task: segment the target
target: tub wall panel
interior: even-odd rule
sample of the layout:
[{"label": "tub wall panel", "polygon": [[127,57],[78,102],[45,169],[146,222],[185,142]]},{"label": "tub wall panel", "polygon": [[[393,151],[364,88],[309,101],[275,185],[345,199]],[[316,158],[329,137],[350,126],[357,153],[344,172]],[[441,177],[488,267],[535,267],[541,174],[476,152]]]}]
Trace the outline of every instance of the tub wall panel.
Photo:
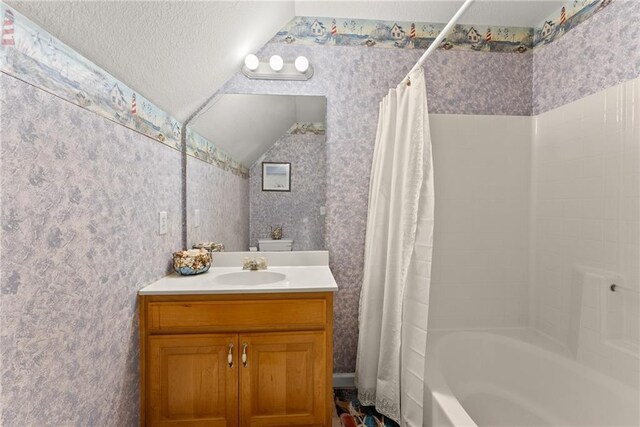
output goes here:
[{"label": "tub wall panel", "polygon": [[429,329],[511,327],[526,326],[528,322],[529,190],[531,117],[493,116],[430,115],[431,120],[436,196],[436,209],[432,279],[430,299]]},{"label": "tub wall panel", "polygon": [[[578,354],[583,361],[622,380],[638,377],[637,345],[639,341],[637,323],[638,317],[637,294],[619,292],[620,305],[615,311],[612,305],[607,306],[607,287],[611,280],[636,291],[640,289],[640,80],[636,78],[535,117],[534,156],[535,207],[534,214],[535,237],[534,298],[535,326],[559,341],[568,344],[571,333],[572,315],[580,315],[578,322],[583,332],[578,343]],[[636,346],[629,352],[621,352],[605,342],[617,335],[606,329],[607,321],[610,327],[614,321],[619,322],[619,337]],[[575,279],[576,271],[596,270],[603,279],[599,281]],[[572,313],[571,307],[577,297],[581,298],[581,313]],[[622,353],[635,358],[635,364],[630,362]],[[571,283],[577,280],[581,295]],[[600,284],[600,289],[592,288],[596,282]]]}]

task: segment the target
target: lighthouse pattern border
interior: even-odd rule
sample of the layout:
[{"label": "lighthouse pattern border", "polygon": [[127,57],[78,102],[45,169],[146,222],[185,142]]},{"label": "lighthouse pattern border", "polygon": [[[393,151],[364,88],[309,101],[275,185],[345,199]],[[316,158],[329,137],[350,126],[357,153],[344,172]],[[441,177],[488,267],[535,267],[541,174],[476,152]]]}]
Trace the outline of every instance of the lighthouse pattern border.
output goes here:
[{"label": "lighthouse pattern border", "polygon": [[[388,21],[316,17],[296,17],[285,26],[271,41],[278,43],[335,46],[357,46],[361,47],[413,49],[426,50],[447,24],[439,23]],[[533,47],[533,28],[477,25],[455,25],[439,48],[445,50],[470,50],[486,52],[525,52]]]},{"label": "lighthouse pattern border", "polygon": [[[445,27],[446,23],[435,23],[334,18],[328,17],[296,17],[277,33],[271,42],[291,44],[336,46],[352,46],[382,48],[416,49],[425,50],[431,45],[437,36]],[[438,48],[442,50],[513,53],[523,53],[543,46],[562,36],[572,29],[609,5],[614,0],[571,0],[565,2],[563,6],[534,28],[522,27],[475,25],[455,25]]]},{"label": "lighthouse pattern border", "polygon": [[[5,4],[0,2],[0,15],[3,19],[0,46],[0,71],[17,78],[156,140],[177,150],[181,149],[181,123],[145,98],[85,58]],[[275,35],[272,41],[288,43],[418,49],[427,49],[445,24],[418,23],[303,17],[297,17]],[[446,50],[472,50],[484,52],[525,52],[552,42],[609,5],[613,0],[569,0],[555,13],[535,28],[506,27],[471,25],[457,25],[439,48]],[[187,128],[187,154],[245,178],[249,175],[248,169],[210,141]]]},{"label": "lighthouse pattern border", "polygon": [[[0,3],[0,11],[2,18],[2,38],[0,42],[0,71],[17,78],[115,122],[143,134],[177,150],[181,150],[181,137],[182,125],[179,121],[75,51],[4,3]],[[248,168],[232,158],[228,154],[200,135],[196,137],[190,132],[191,137],[187,138],[187,153],[191,155],[197,151],[193,146],[204,147],[209,155],[197,158],[248,179]]]},{"label": "lighthouse pattern border", "polygon": [[564,2],[563,6],[554,13],[541,22],[534,30],[534,48],[540,47],[552,42],[561,37],[581,23],[585,21],[608,6],[614,0],[571,0]]}]

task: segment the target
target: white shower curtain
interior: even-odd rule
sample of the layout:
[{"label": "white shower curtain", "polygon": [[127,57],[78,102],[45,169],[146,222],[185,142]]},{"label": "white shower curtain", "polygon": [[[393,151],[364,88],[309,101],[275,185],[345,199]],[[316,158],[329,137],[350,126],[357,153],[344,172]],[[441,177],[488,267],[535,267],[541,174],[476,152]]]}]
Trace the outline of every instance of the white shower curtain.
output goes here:
[{"label": "white shower curtain", "polygon": [[422,426],[422,395],[431,263],[434,204],[433,169],[425,83],[423,69],[419,67],[410,73],[410,86],[403,82],[381,101],[370,185],[363,285],[360,298],[359,333],[356,374],[359,400],[365,405],[375,405],[378,411],[405,426]]}]

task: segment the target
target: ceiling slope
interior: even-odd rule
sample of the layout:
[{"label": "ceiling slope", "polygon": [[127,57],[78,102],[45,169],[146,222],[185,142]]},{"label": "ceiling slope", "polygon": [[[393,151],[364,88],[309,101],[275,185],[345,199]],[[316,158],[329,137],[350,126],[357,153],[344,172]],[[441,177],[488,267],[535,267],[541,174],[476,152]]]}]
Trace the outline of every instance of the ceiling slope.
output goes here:
[{"label": "ceiling slope", "polygon": [[220,87],[239,70],[246,54],[257,50],[294,17],[294,1],[249,2],[209,1],[84,1],[6,1],[10,5],[50,33],[182,122]]}]

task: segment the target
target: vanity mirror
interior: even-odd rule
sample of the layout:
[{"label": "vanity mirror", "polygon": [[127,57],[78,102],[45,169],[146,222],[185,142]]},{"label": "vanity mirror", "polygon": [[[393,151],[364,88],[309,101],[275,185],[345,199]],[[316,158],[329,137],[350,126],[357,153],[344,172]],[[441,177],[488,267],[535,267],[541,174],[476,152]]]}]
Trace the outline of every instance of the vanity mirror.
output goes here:
[{"label": "vanity mirror", "polygon": [[[189,247],[195,243],[212,241],[224,243],[226,251],[245,251],[252,247],[270,250],[325,250],[326,150],[325,139],[326,97],[252,94],[220,94],[187,126],[187,165],[186,169],[187,203],[187,243]],[[273,240],[272,230],[281,226],[281,238]]]}]

